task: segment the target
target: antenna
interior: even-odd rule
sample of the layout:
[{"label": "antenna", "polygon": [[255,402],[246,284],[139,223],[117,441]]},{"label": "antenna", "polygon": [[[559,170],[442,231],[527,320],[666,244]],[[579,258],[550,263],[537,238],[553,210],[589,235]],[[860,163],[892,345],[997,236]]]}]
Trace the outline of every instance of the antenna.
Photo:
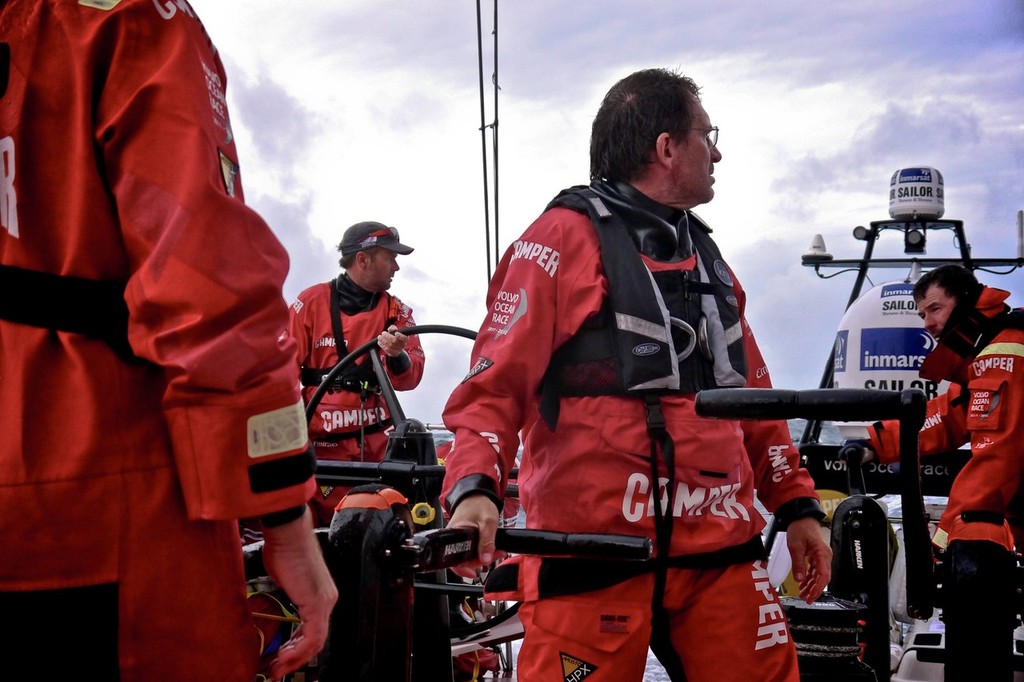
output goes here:
[{"label": "antenna", "polygon": [[920,261],[915,258],[912,262],[910,270],[905,281],[909,283],[915,283],[922,277],[922,267]]},{"label": "antenna", "polygon": [[1017,214],[1017,255],[1018,259],[1024,258],[1024,210],[1019,210]]},{"label": "antenna", "polygon": [[809,249],[802,255],[802,263],[819,263],[833,260],[833,255],[829,253],[826,249],[822,234],[815,234],[812,239]]}]

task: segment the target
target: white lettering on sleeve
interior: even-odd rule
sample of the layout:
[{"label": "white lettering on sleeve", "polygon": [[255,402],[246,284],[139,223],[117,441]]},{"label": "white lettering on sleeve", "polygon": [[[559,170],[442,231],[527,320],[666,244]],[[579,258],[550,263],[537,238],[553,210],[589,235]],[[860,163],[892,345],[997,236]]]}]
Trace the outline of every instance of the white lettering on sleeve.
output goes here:
[{"label": "white lettering on sleeve", "polygon": [[557,271],[560,256],[559,252],[549,247],[537,243],[521,241],[518,241],[513,244],[513,255],[512,260],[523,259],[529,261],[535,261],[550,277],[554,277]]},{"label": "white lettering on sleeve", "polygon": [[180,10],[189,16],[194,16],[192,11],[186,0],[166,0],[162,3],[161,0],[153,0],[154,6],[162,18],[168,20],[174,17],[178,10]]},{"label": "white lettering on sleeve", "polygon": [[19,238],[19,233],[16,192],[14,186],[15,172],[15,147],[13,139],[9,136],[0,139],[0,227],[6,230],[12,237]]}]

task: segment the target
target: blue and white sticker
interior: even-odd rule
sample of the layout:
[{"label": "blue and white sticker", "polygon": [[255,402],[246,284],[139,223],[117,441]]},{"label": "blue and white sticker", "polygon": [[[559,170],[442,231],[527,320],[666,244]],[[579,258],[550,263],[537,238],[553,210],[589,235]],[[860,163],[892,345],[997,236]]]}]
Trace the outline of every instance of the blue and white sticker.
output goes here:
[{"label": "blue and white sticker", "polygon": [[656,354],[661,350],[661,346],[659,344],[651,342],[646,342],[633,347],[632,354],[639,357],[644,357]]},{"label": "blue and white sticker", "polygon": [[713,265],[713,268],[716,275],[726,286],[733,286],[734,284],[727,265],[723,260],[716,260]]}]

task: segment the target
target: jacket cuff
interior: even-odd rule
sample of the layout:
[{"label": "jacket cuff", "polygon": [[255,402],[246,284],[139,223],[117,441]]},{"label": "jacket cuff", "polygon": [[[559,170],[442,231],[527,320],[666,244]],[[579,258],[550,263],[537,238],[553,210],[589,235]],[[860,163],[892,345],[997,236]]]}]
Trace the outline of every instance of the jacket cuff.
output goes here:
[{"label": "jacket cuff", "polygon": [[453,513],[458,505],[467,497],[474,495],[483,495],[492,500],[499,512],[502,510],[503,500],[497,492],[497,484],[491,477],[481,474],[472,474],[458,480],[444,500],[449,513]]},{"label": "jacket cuff", "polygon": [[404,350],[399,355],[394,357],[388,356],[387,361],[387,365],[393,374],[401,374],[409,370],[412,364],[410,357]]},{"label": "jacket cuff", "polygon": [[821,508],[818,500],[810,497],[800,497],[789,501],[780,506],[774,515],[782,530],[788,528],[789,524],[799,519],[811,517],[820,522],[827,516]]}]

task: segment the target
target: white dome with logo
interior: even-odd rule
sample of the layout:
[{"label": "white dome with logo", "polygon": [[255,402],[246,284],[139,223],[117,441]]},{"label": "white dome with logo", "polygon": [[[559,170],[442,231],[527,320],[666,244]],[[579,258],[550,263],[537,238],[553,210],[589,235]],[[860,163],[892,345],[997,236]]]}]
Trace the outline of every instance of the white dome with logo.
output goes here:
[{"label": "white dome with logo", "polygon": [[924,328],[912,295],[913,283],[901,281],[879,284],[861,295],[848,309],[840,322],[834,345],[834,372],[833,387],[900,391],[912,388],[921,389],[929,399],[945,391],[949,382],[937,383],[919,377],[920,364],[937,343]]}]

